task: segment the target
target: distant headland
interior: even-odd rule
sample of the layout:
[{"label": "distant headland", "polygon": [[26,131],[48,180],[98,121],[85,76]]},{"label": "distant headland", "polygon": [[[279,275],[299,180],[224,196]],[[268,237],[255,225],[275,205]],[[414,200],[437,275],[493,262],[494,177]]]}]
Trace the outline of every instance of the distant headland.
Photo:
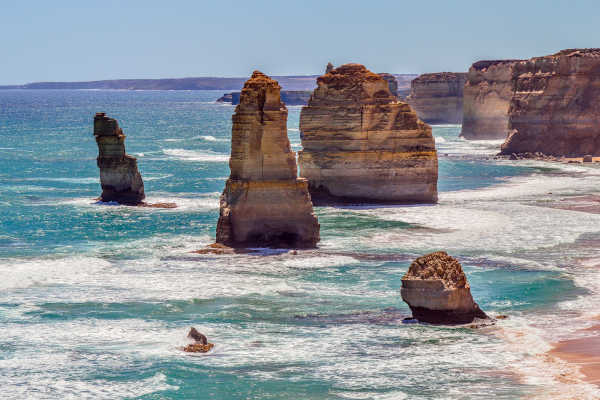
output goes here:
[{"label": "distant headland", "polygon": [[[20,85],[0,85],[0,89],[102,89],[125,90],[241,90],[248,77],[191,77],[187,78],[147,79],[125,79],[71,82],[37,82]],[[288,76],[272,76],[284,90],[293,91],[313,90],[316,86],[316,78],[320,75],[292,75]],[[415,78],[417,74],[394,74],[398,81],[400,90],[410,87],[410,81]]]}]

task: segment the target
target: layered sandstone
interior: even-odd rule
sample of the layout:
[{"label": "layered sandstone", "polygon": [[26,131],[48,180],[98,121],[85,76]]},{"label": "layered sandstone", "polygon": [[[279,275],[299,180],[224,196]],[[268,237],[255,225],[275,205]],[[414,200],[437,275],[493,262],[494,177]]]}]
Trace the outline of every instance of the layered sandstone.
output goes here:
[{"label": "layered sandstone", "polygon": [[487,316],[474,301],[470,291],[470,286],[459,262],[445,252],[439,251],[417,258],[410,266],[407,272],[402,279],[401,297],[409,306],[415,319],[424,322],[440,324],[459,324],[472,322],[476,318],[487,318]]},{"label": "layered sandstone", "polygon": [[231,173],[220,201],[220,215],[217,227],[216,242],[234,247],[270,246],[281,247],[314,247],[319,239],[319,225],[313,210],[306,179],[298,178],[295,154],[291,149],[287,133],[287,109],[280,99],[280,87],[278,83],[256,70],[241,91],[240,102],[233,116],[231,157],[229,162]]},{"label": "layered sandstone", "polygon": [[463,93],[463,118],[461,136],[466,139],[479,140],[505,139],[508,133],[508,111],[513,92],[512,81],[512,69],[519,60],[496,60],[494,61],[480,61],[473,64],[469,70]]},{"label": "layered sandstone", "polygon": [[389,89],[392,94],[397,97],[398,97],[398,82],[395,76],[391,74],[387,73],[379,73],[378,75],[382,77],[388,84]]},{"label": "layered sandstone", "polygon": [[126,154],[124,142],[126,137],[115,119],[107,117],[104,113],[97,113],[94,118],[94,135],[100,152],[97,158],[97,164],[100,170],[100,178],[102,190],[100,200],[106,202],[112,201],[127,205],[140,205],[145,197],[142,178],[138,170],[136,158]]},{"label": "layered sandstone", "polygon": [[427,123],[436,124],[458,124],[462,123],[463,115],[463,89],[466,79],[466,73],[440,72],[442,73],[431,73],[421,75],[411,82],[410,94],[407,101],[416,112],[419,118]]},{"label": "layered sandstone", "polygon": [[539,152],[549,155],[574,157],[588,155],[600,155],[600,49],[568,49],[549,56],[535,58],[517,63],[514,67],[512,77],[514,92],[510,105],[508,126],[509,135],[502,147],[502,154],[530,152]]},{"label": "layered sandstone", "polygon": [[345,64],[316,79],[318,86],[313,93],[308,105],[301,110],[300,127],[303,149],[299,154],[300,175],[308,179],[313,202],[318,203],[356,202],[425,203],[437,201],[437,155],[430,127],[418,119],[416,114],[407,103],[399,102],[390,91],[388,84],[383,78],[358,64]]}]

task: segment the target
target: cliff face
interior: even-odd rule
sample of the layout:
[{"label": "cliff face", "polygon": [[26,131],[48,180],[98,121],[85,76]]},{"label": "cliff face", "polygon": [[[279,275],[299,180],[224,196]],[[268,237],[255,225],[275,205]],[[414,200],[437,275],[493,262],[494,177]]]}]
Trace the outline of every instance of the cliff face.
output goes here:
[{"label": "cliff face", "polygon": [[422,74],[411,82],[411,87],[410,94],[407,101],[416,112],[419,118],[427,123],[436,124],[458,124],[462,123],[463,115],[463,87],[466,80],[466,73],[441,72],[441,73]]},{"label": "cliff face", "polygon": [[318,86],[313,93],[308,105],[301,110],[300,127],[303,149],[299,154],[300,175],[308,179],[312,197],[314,203],[345,202],[437,202],[437,155],[430,127],[419,120],[408,104],[399,101],[391,94],[387,81],[358,64],[345,64],[318,78]]},{"label": "cliff face", "polygon": [[512,84],[512,75],[513,67],[520,60],[498,60],[496,61],[481,61],[474,63],[469,70],[464,88],[463,109],[463,119],[461,136],[467,139],[479,140],[500,139],[506,138],[508,131],[508,110],[513,91]]},{"label": "cliff face", "polygon": [[529,152],[541,152],[548,155],[567,156],[600,155],[600,49],[569,49],[549,56],[533,58],[516,64],[513,73],[514,92],[509,111],[509,135],[502,147],[502,154]]},{"label": "cliff face", "polygon": [[99,155],[97,159],[97,164],[100,170],[100,178],[102,190],[101,200],[105,202],[114,201],[121,204],[132,205],[139,205],[145,197],[143,181],[137,167],[137,159],[126,154],[124,145],[125,137],[116,120],[108,117],[103,113],[97,113],[94,118],[94,134],[99,150]]},{"label": "cliff face", "polygon": [[266,246],[285,247],[314,247],[319,239],[319,225],[314,214],[306,180],[297,178],[297,170],[295,154],[291,149],[287,134],[287,109],[280,99],[280,87],[277,82],[256,70],[245,84],[240,96],[240,103],[233,114],[232,143],[230,166],[231,173],[220,201],[220,215],[217,227],[216,241],[229,246],[238,247]]}]

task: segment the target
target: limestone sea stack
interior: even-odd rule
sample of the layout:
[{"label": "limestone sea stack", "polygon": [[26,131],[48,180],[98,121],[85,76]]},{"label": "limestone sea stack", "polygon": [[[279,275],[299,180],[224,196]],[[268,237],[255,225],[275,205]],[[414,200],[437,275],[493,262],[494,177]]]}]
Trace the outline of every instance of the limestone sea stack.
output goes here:
[{"label": "limestone sea stack", "polygon": [[473,64],[469,70],[463,93],[463,117],[461,137],[473,140],[482,140],[505,139],[508,133],[508,111],[513,92],[512,81],[513,66],[520,60],[495,60],[493,61],[480,61]]},{"label": "limestone sea stack", "polygon": [[100,179],[102,190],[100,200],[104,202],[116,202],[126,205],[140,205],[145,197],[144,186],[141,175],[138,170],[136,158],[126,154],[124,142],[126,137],[115,119],[107,117],[104,113],[97,113],[94,118],[94,135],[100,152],[97,158],[97,164],[100,170]]},{"label": "limestone sea stack", "polygon": [[509,135],[502,147],[501,154],[540,152],[547,155],[580,157],[586,155],[600,155],[600,49],[568,49],[549,56],[538,57],[517,63],[513,70],[513,79],[514,93],[510,104],[508,125]]},{"label": "limestone sea stack", "polygon": [[278,82],[256,70],[245,84],[240,94],[240,103],[236,108],[233,117],[231,158],[229,163],[231,172],[224,191],[220,199],[220,214],[217,227],[216,242],[233,247],[251,247],[260,246],[310,248],[315,247],[319,239],[319,225],[313,209],[306,179],[298,178],[295,153],[291,151],[291,147],[287,134],[287,109],[280,99],[280,87]]},{"label": "limestone sea stack", "polygon": [[401,297],[408,304],[413,314],[413,318],[423,322],[438,324],[462,324],[471,322],[476,318],[489,318],[474,301],[470,291],[470,286],[459,262],[445,252],[439,251],[417,258],[410,266],[407,272],[402,279]]},{"label": "limestone sea stack", "polygon": [[340,203],[432,203],[437,201],[437,186],[438,164],[434,141],[430,127],[418,119],[416,114],[407,103],[401,102],[391,93],[387,82],[380,76],[370,71],[360,64],[345,64],[316,79],[318,86],[314,91],[307,106],[303,107],[300,116],[300,127],[303,150],[299,153],[300,175],[308,179],[312,198],[315,204]]},{"label": "limestone sea stack", "polygon": [[410,94],[407,101],[416,112],[419,118],[427,123],[434,124],[458,124],[462,123],[463,115],[463,89],[466,79],[467,73],[441,72],[425,74],[419,76],[411,82]]}]

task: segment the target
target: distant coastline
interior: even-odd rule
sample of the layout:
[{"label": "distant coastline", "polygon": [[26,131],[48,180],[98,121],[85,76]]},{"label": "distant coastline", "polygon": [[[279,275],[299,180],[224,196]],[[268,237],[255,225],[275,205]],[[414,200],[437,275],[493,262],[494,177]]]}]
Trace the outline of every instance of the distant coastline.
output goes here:
[{"label": "distant coastline", "polygon": [[[37,82],[20,85],[0,85],[0,90],[13,89],[108,89],[131,90],[240,90],[248,77],[234,77],[230,78],[220,77],[191,77],[189,78],[147,79],[125,79],[71,82]],[[284,90],[305,91],[314,89],[316,85],[316,78],[320,75],[299,75],[295,76],[274,76]],[[398,81],[400,88],[409,86],[412,79],[416,78],[418,74],[394,74]]]}]

